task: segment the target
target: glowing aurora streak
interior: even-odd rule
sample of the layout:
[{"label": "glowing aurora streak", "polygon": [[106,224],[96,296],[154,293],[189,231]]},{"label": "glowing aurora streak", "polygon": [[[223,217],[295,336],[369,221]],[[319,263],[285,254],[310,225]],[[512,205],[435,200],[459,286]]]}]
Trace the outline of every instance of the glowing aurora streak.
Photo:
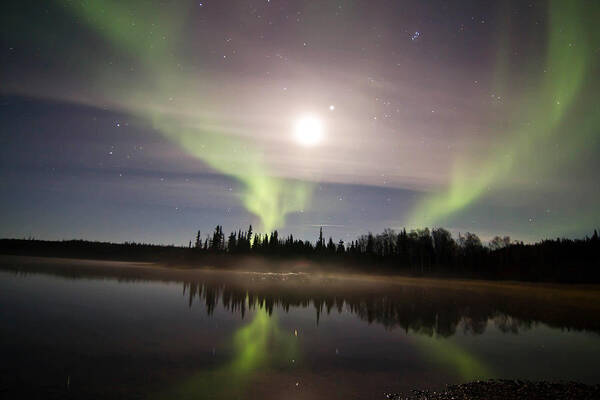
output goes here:
[{"label": "glowing aurora streak", "polygon": [[[513,129],[507,142],[490,155],[482,165],[475,165],[463,159],[456,161],[450,182],[446,190],[427,196],[413,211],[409,226],[421,226],[443,223],[448,218],[471,205],[495,186],[510,184],[509,179],[514,175],[534,177],[550,173],[552,169],[558,167],[550,160],[545,159],[536,168],[524,167],[531,164],[531,157],[542,144],[561,139],[559,130],[566,121],[571,106],[576,101],[591,68],[590,56],[595,42],[600,41],[600,34],[593,21],[586,17],[593,14],[589,9],[592,4],[587,2],[553,0],[549,5],[549,17],[545,74],[539,85],[538,94],[520,110],[519,114],[529,116],[535,123],[528,126]],[[578,132],[572,134],[569,139],[560,141],[562,150],[573,154],[594,136],[594,128],[598,122],[598,114],[588,108],[586,118],[578,121]],[[503,59],[498,64],[506,64]]]},{"label": "glowing aurora streak", "polygon": [[487,367],[477,357],[461,347],[451,339],[444,339],[436,337],[430,337],[421,334],[410,337],[419,350],[428,358],[437,363],[458,376],[462,381],[471,381],[476,379],[491,378],[494,376]]},{"label": "glowing aurora streak", "polygon": [[262,306],[257,311],[251,322],[239,328],[233,335],[233,345],[234,355],[232,360],[221,367],[214,370],[201,371],[188,378],[183,382],[163,393],[158,394],[155,398],[176,398],[180,399],[213,398],[236,398],[244,395],[246,391],[246,385],[250,383],[255,373],[262,371],[269,366],[279,368],[290,365],[290,359],[298,360],[299,354],[297,346],[298,340],[289,332],[282,332],[277,325],[277,320],[274,315],[270,316]]},{"label": "glowing aurora streak", "polygon": [[[192,76],[182,72],[175,54],[175,45],[178,41],[177,20],[183,16],[172,11],[160,17],[160,24],[156,16],[144,11],[143,7],[135,10],[138,16],[134,24],[129,17],[132,6],[116,1],[101,2],[66,3],[74,13],[82,18],[88,26],[126,56],[132,57],[139,64],[141,71],[138,78],[144,78],[145,83],[138,86],[114,89],[110,97],[122,107],[151,122],[159,132],[189,154],[201,160],[216,171],[232,177],[244,185],[240,196],[244,207],[250,212],[258,216],[265,231],[270,231],[285,224],[286,214],[301,211],[307,206],[312,190],[312,184],[275,177],[267,164],[262,158],[260,149],[224,128],[209,126],[197,113],[203,109],[202,98],[194,88],[203,77]],[[114,87],[114,77],[104,75],[101,88]],[[177,98],[186,99],[175,103],[164,102],[168,94],[177,93]],[[105,72],[98,70],[95,74],[102,76]],[[244,149],[233,155],[234,149]],[[185,12],[184,6],[179,12]]]}]

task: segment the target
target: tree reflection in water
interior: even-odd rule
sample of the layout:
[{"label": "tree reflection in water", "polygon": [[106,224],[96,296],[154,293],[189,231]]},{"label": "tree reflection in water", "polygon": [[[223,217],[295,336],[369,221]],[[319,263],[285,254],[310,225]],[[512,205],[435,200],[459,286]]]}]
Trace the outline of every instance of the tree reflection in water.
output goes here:
[{"label": "tree reflection in water", "polygon": [[189,308],[197,301],[203,302],[207,312],[210,316],[220,301],[224,308],[244,317],[248,307],[252,308],[258,306],[271,315],[276,306],[287,312],[294,307],[308,308],[313,306],[317,325],[323,313],[347,311],[370,323],[382,324],[386,329],[400,329],[428,336],[450,337],[459,330],[475,335],[484,333],[490,322],[503,333],[519,333],[541,323],[558,328],[600,332],[600,322],[589,318],[590,312],[598,307],[597,301],[586,306],[569,297],[569,293],[556,292],[551,288],[511,285],[509,290],[499,287],[477,287],[476,281],[473,287],[451,287],[454,283],[428,285],[427,281],[421,282],[412,279],[409,284],[349,281],[331,279],[313,279],[308,276],[297,275],[285,278],[253,273],[248,279],[231,279],[227,281],[220,281],[213,278],[183,282],[183,292],[188,298]]}]

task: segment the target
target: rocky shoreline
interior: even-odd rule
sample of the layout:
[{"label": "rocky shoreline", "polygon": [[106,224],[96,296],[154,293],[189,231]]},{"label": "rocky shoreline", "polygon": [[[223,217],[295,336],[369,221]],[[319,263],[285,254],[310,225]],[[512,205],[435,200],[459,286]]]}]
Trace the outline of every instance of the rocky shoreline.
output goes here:
[{"label": "rocky shoreline", "polygon": [[600,385],[589,385],[573,382],[562,382],[554,383],[542,381],[538,382],[515,380],[487,380],[447,386],[445,390],[439,392],[415,390],[409,395],[387,394],[385,398],[392,400],[500,400],[523,399],[539,400],[546,399],[577,400],[600,399]]}]

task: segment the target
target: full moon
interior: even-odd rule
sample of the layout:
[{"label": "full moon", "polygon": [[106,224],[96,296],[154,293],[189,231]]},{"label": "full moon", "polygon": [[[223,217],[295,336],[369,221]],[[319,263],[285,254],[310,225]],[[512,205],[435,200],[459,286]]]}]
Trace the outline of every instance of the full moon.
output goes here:
[{"label": "full moon", "polygon": [[294,139],[300,144],[304,146],[313,146],[317,144],[322,140],[323,134],[323,125],[320,119],[312,115],[304,115],[295,122],[294,129]]}]

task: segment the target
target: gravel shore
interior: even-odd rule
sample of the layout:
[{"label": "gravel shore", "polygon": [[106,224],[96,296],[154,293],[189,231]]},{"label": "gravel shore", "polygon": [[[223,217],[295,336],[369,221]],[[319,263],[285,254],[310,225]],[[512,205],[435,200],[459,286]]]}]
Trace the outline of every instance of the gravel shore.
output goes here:
[{"label": "gravel shore", "polygon": [[535,400],[550,399],[575,400],[600,399],[600,385],[588,385],[572,382],[562,382],[558,383],[505,380],[488,380],[456,385],[449,385],[444,391],[436,392],[414,390],[411,395],[386,394],[386,398],[390,400],[496,400],[529,399]]}]

